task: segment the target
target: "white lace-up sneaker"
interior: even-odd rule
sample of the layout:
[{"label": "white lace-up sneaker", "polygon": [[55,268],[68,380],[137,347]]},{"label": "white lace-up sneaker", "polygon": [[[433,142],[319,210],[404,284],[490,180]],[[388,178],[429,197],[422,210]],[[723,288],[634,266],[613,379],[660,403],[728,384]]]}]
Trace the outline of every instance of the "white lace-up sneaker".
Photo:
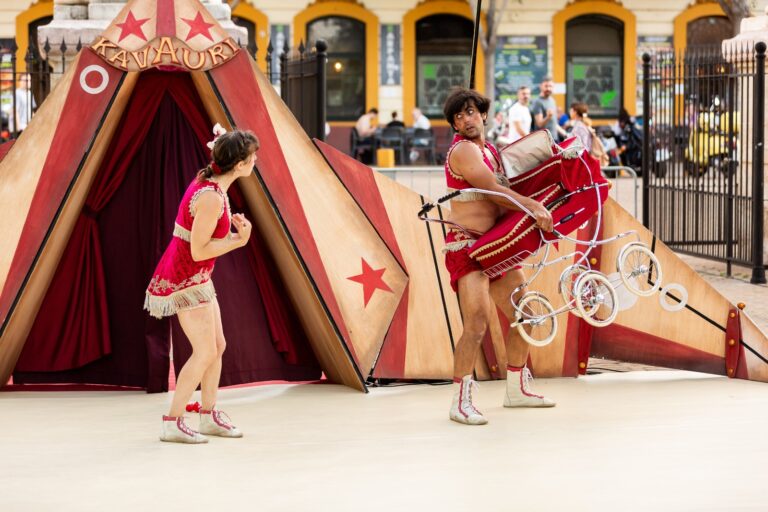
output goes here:
[{"label": "white lace-up sneaker", "polygon": [[472,402],[472,394],[473,388],[477,388],[478,384],[473,380],[471,375],[465,375],[458,383],[458,388],[454,396],[449,415],[450,419],[457,422],[470,425],[482,425],[487,423],[487,419],[474,406]]},{"label": "white lace-up sneaker", "polygon": [[243,436],[241,431],[232,425],[230,418],[222,411],[214,409],[210,410],[201,409],[200,414],[200,432],[204,434],[222,437],[239,438]]},{"label": "white lace-up sneaker", "polygon": [[162,429],[160,440],[166,442],[172,442],[194,444],[208,443],[208,439],[204,436],[188,427],[183,416],[177,417],[163,416]]},{"label": "white lace-up sneaker", "polygon": [[505,398],[503,403],[504,407],[551,407],[555,406],[555,402],[543,396],[532,393],[529,388],[530,381],[533,381],[530,371],[527,367],[518,368],[507,366],[507,380]]}]

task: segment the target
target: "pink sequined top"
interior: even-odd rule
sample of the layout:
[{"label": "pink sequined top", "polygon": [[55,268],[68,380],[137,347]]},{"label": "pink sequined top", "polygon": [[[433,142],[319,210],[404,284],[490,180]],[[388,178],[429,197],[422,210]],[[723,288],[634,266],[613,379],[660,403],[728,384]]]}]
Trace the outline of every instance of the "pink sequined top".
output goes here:
[{"label": "pink sequined top", "polygon": [[159,262],[146,291],[144,308],[154,317],[159,318],[175,314],[179,309],[193,307],[213,300],[216,296],[211,277],[216,258],[196,261],[192,258],[190,242],[192,225],[194,220],[196,203],[201,194],[211,191],[220,194],[224,203],[211,239],[225,239],[230,233],[231,212],[227,196],[216,183],[206,180],[201,182],[195,179],[187,189],[181,201],[175,222],[173,237],[170,243]]},{"label": "pink sequined top", "polygon": [[[453,150],[461,143],[472,143],[471,141],[456,133],[447,154],[444,167],[445,171],[447,189],[446,193],[450,193],[458,190],[462,190],[473,187],[469,182],[460,175],[453,172],[450,166],[450,157]],[[485,146],[494,157],[495,163],[490,160],[485,151],[482,152],[483,160],[491,173],[495,175],[498,183],[509,187],[509,183],[504,173],[503,167],[501,164],[501,159],[496,148],[491,144],[485,141]],[[470,201],[483,199],[482,195],[474,193],[465,193],[453,199],[455,201]]]}]

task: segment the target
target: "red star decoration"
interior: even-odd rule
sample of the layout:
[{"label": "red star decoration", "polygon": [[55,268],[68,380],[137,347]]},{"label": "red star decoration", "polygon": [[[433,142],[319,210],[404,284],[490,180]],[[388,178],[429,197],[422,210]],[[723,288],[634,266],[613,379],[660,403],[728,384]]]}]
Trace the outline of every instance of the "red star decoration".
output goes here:
[{"label": "red star decoration", "polygon": [[147,41],[142,29],[142,25],[147,22],[150,18],[142,19],[136,19],[130,10],[124,22],[116,24],[116,26],[121,28],[121,34],[118,41],[119,43],[126,37],[130,35],[134,35],[146,41]]},{"label": "red star decoration", "polygon": [[374,270],[362,257],[362,273],[355,276],[348,277],[348,279],[362,284],[364,293],[364,306],[366,306],[376,289],[380,289],[385,291],[392,292],[391,288],[383,281],[382,276],[386,269],[384,268]]},{"label": "red star decoration", "polygon": [[206,37],[213,42],[213,39],[209,31],[210,27],[214,27],[214,24],[205,22],[201,14],[198,10],[196,17],[192,20],[182,18],[182,20],[190,26],[190,30],[186,38],[186,42],[187,41],[199,34],[200,34]]}]

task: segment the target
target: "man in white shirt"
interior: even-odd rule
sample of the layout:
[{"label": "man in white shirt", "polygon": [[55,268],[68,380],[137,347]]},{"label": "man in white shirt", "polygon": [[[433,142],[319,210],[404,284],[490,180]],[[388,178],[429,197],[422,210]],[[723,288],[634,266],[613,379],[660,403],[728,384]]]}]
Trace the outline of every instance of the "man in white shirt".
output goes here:
[{"label": "man in white shirt", "polygon": [[36,105],[35,100],[30,90],[30,75],[25,73],[19,75],[17,86],[15,93],[15,121],[13,118],[13,105],[11,105],[11,115],[9,115],[9,128],[11,132],[21,133],[27,126],[31,118]]},{"label": "man in white shirt", "polygon": [[510,143],[516,141],[530,133],[532,122],[532,117],[529,105],[531,94],[530,88],[526,86],[520,86],[517,91],[517,97],[518,101],[509,109],[509,135]]},{"label": "man in white shirt", "polygon": [[413,115],[414,123],[413,127],[417,129],[427,129],[427,130],[431,128],[431,123],[429,119],[423,114],[419,108],[413,108]]},{"label": "man in white shirt", "polygon": [[373,136],[377,128],[377,127],[374,121],[378,114],[378,110],[375,108],[371,108],[367,113],[362,115],[357,121],[355,126],[360,139],[364,139]]}]

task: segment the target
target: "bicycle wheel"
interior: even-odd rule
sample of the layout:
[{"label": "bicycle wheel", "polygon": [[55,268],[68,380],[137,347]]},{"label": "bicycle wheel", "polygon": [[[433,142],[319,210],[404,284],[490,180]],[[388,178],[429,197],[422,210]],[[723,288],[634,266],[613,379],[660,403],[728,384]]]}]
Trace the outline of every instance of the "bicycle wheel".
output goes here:
[{"label": "bicycle wheel", "polygon": [[605,275],[595,271],[589,271],[582,274],[575,283],[574,292],[577,308],[586,322],[596,327],[603,327],[612,323],[619,311],[618,297],[615,289]]},{"label": "bicycle wheel", "polygon": [[658,259],[648,247],[641,243],[634,242],[624,246],[619,253],[617,259],[617,268],[622,282],[627,289],[636,295],[645,297],[653,294],[659,290],[662,278],[662,270]]},{"label": "bicycle wheel", "polygon": [[[535,292],[529,292],[524,295],[517,306],[518,311],[517,316],[517,329],[523,339],[531,345],[539,347],[547,345],[553,341],[557,332],[557,319],[554,313],[554,308],[544,296]],[[527,323],[518,323],[525,321]]]}]

